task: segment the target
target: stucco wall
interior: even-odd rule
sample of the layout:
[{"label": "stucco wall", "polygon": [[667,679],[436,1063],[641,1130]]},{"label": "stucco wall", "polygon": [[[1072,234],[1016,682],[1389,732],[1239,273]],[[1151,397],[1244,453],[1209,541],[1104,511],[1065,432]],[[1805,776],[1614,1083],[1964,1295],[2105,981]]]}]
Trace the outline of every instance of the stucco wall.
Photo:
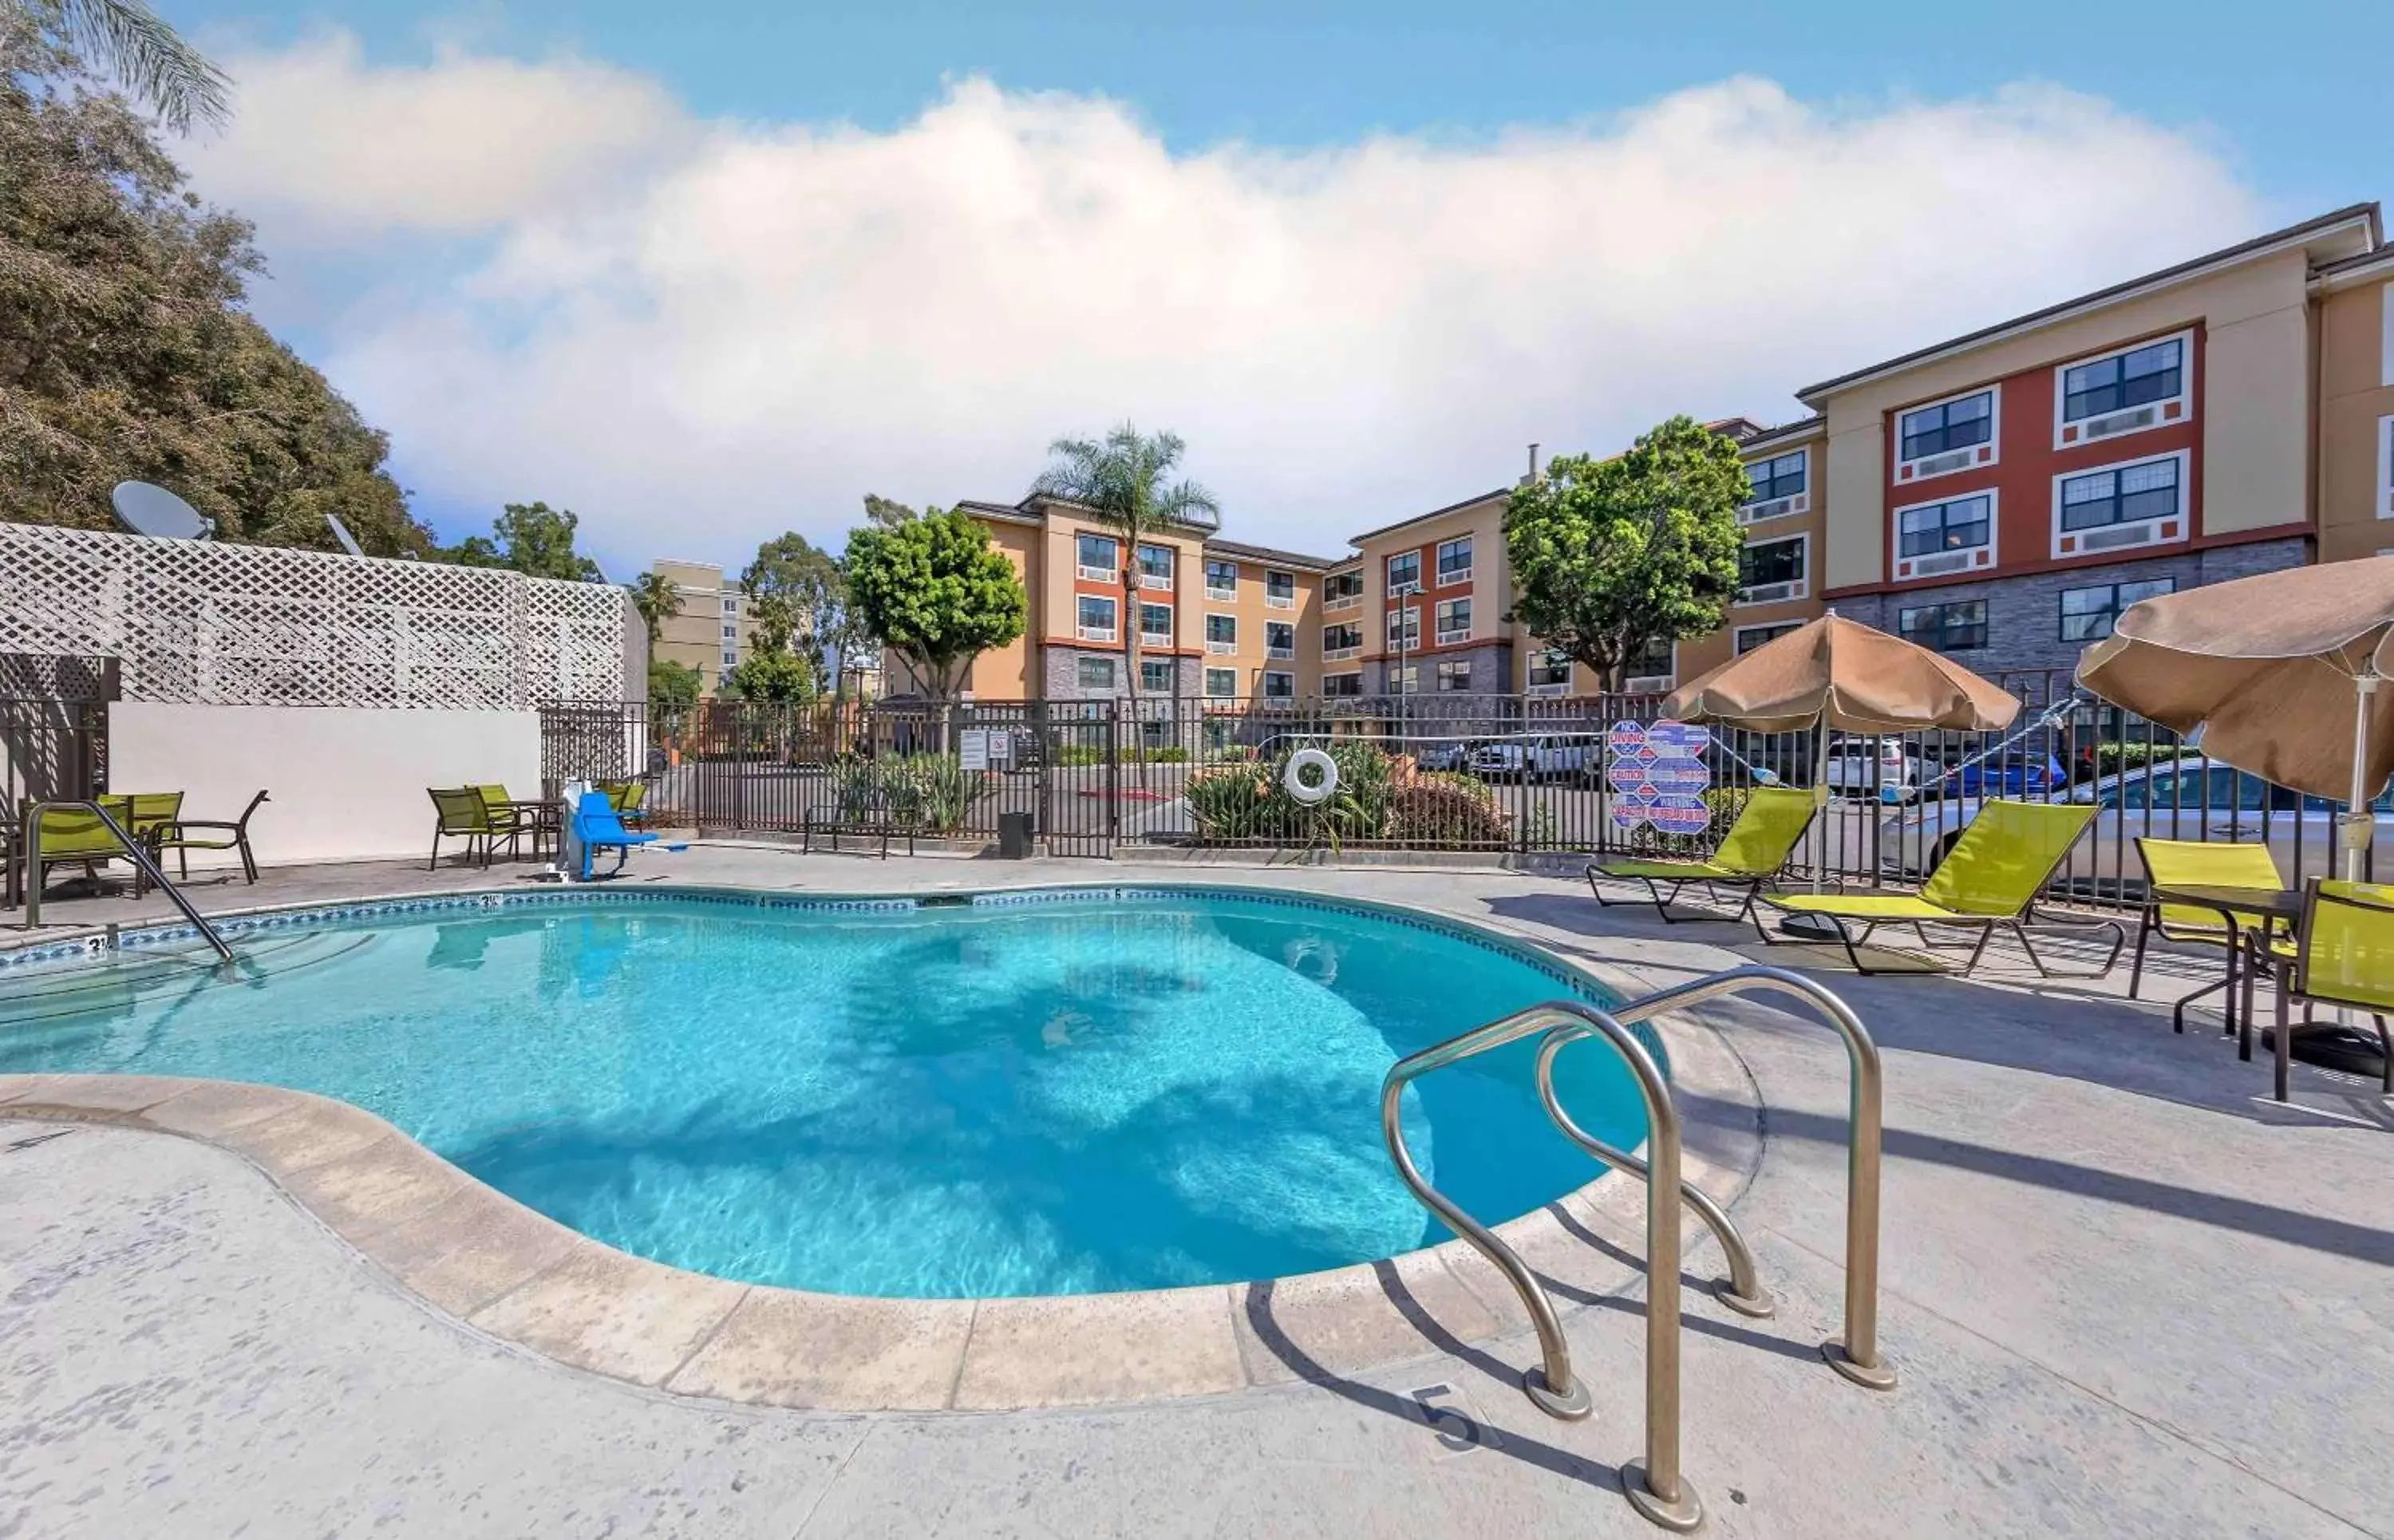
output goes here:
[{"label": "stucco wall", "polygon": [[[541,731],[537,713],[285,707],[245,707],[121,703],[110,706],[109,787],[114,793],[182,790],[186,816],[230,821],[261,787],[272,795],[251,823],[253,847],[263,864],[429,856],[434,818],[427,788],[497,782],[520,797],[537,796],[541,789]],[[229,864],[230,860],[192,853],[192,865]]]}]

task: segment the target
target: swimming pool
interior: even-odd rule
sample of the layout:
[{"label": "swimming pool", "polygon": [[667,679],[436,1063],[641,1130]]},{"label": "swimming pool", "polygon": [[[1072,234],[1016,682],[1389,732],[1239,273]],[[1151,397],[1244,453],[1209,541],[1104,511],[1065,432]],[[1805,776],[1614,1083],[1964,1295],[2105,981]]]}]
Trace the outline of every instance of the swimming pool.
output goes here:
[{"label": "swimming pool", "polygon": [[[730,1279],[838,1293],[931,1298],[1081,1293],[1260,1279],[1377,1259],[1447,1238],[1397,1181],[1379,1137],[1378,1087],[1397,1058],[1522,1006],[1597,989],[1543,955],[1463,927],[1372,906],[1230,889],[1107,888],[845,902],[702,892],[484,897],[259,924],[239,937],[246,975],[230,982],[182,953],[127,951],[106,966],[0,970],[0,1073],[125,1073],[256,1081],[355,1102],[516,1200],[624,1251]],[[1536,1108],[1527,1042],[1432,1075],[1405,1093],[1405,1131],[1424,1172],[1477,1217],[1498,1224],[1586,1183],[1597,1172]],[[1559,1087],[1583,1126],[1623,1148],[1643,1139],[1644,1116],[1625,1069],[1590,1048],[1560,1060]]]}]

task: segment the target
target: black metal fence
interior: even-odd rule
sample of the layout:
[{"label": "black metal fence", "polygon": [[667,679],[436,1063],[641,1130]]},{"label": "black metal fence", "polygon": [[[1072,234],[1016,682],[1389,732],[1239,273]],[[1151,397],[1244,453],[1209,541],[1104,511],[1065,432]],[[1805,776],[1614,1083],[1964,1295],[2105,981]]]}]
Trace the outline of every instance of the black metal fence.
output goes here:
[{"label": "black metal fence", "polygon": [[[2024,702],[2019,720],[2006,733],[1861,736],[1715,731],[1666,830],[1623,783],[1615,726],[1656,719],[1659,697],[1431,694],[1309,699],[1156,697],[1118,701],[763,706],[725,701],[652,715],[636,707],[560,704],[545,713],[551,777],[644,772],[657,815],[713,831],[799,834],[830,827],[887,826],[967,841],[994,839],[1005,814],[1026,814],[1049,853],[1104,857],[1138,845],[1297,850],[1473,851],[1494,855],[1703,849],[1732,822],[1748,788],[1765,781],[1807,787],[1825,773],[1831,801],[1793,863],[1793,876],[1862,885],[1920,880],[1989,797],[2092,802],[2096,822],[2055,885],[2081,902],[2138,902],[2142,892],[2137,837],[2266,842],[2290,881],[2333,870],[2339,807],[2216,765],[2154,725],[2072,694],[2069,675],[2056,670],[2000,678]],[[1317,773],[1307,749],[1328,756],[1336,787],[1313,800]],[[2394,809],[2380,806],[2380,844],[2394,838]]]},{"label": "black metal fence", "polygon": [[116,660],[107,658],[0,653],[0,823],[14,819],[16,809],[26,800],[80,800],[107,790],[108,704],[120,695]]}]

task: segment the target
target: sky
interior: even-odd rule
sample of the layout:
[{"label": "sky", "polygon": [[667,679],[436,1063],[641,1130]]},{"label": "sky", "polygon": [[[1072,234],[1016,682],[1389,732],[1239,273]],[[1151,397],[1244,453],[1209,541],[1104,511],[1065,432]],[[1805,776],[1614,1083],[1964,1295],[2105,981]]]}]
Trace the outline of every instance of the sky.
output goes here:
[{"label": "sky", "polygon": [[836,547],[868,491],[918,504],[1019,497],[1057,436],[1097,434],[1119,419],[1179,432],[1233,539],[1333,554],[1351,533],[1481,493],[1519,474],[1527,445],[1606,454],[1672,412],[1791,420],[1795,388],[2323,211],[2389,193],[2387,6],[2329,0],[2302,13],[2230,3],[1911,6],[1328,5],[635,5],[619,0],[320,5],[302,0],[164,0],[160,8],[234,75],[234,123],[177,147],[203,196],[254,218],[270,268],[254,308],[392,437],[394,471],[446,538],[480,529],[509,500],[570,506],[612,576],[668,555],[736,565],[787,528]]}]

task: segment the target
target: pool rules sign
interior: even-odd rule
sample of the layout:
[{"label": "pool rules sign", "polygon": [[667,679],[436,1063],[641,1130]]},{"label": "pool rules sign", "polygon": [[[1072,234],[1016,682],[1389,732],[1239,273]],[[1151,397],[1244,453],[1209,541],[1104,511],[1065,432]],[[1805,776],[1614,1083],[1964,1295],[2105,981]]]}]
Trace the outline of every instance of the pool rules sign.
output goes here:
[{"label": "pool rules sign", "polygon": [[1675,835],[1700,834],[1709,826],[1711,814],[1703,800],[1712,774],[1703,757],[1711,741],[1708,728],[1667,720],[1647,724],[1626,720],[1614,724],[1608,733],[1606,777],[1611,823],[1625,832],[1650,823],[1658,832]]}]

